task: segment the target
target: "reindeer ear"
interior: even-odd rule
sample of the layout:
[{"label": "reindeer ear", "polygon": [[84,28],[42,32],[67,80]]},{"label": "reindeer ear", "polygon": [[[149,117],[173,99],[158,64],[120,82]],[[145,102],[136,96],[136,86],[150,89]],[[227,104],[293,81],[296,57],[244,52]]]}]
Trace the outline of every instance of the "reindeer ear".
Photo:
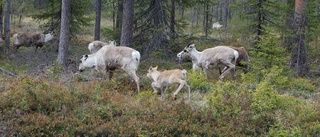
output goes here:
[{"label": "reindeer ear", "polygon": [[158,68],[158,66],[157,66],[153,69],[157,70]]},{"label": "reindeer ear", "polygon": [[191,48],[195,48],[195,44],[190,44],[189,47]]},{"label": "reindeer ear", "polygon": [[84,55],[85,59],[85,61],[88,57],[88,55]]}]

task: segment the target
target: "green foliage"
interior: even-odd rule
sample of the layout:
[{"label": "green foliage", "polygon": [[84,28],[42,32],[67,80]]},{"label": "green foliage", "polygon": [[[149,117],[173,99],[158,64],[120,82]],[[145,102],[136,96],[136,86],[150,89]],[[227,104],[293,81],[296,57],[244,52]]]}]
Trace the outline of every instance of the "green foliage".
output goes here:
[{"label": "green foliage", "polygon": [[[101,30],[101,34],[102,36],[106,36],[108,40],[117,40],[115,41],[120,42],[120,38],[121,34],[120,36],[121,31],[120,29],[116,29],[102,28]],[[119,44],[121,43],[116,43]]]},{"label": "green foliage", "polygon": [[267,30],[268,25],[271,24],[275,27],[279,27],[277,20],[280,16],[279,11],[285,10],[280,6],[281,4],[282,6],[281,1],[275,0],[267,0],[269,1],[261,0],[247,0],[249,1],[235,3],[237,5],[232,7],[239,11],[241,18],[247,21],[248,27],[254,35],[257,39],[255,40],[259,40],[259,36],[263,35],[264,31]]},{"label": "green foliage", "polygon": [[293,77],[295,76],[290,75],[290,70],[287,61],[289,57],[284,47],[278,45],[278,40],[271,32],[261,36],[261,41],[257,44],[256,48],[252,49],[250,53],[253,58],[250,63],[251,69],[249,73],[245,75],[241,75],[242,80],[250,81],[253,83],[258,83],[268,77],[265,76],[270,77],[270,74],[273,74],[272,78],[268,78],[270,82],[271,86],[272,86],[278,89],[287,90],[294,95],[301,95],[306,96],[305,92],[309,93],[315,91],[316,89],[315,85],[307,79],[299,78]]},{"label": "green foliage", "polygon": [[290,137],[302,136],[302,129],[296,128],[298,127],[290,128],[286,128],[282,123],[278,123],[274,125],[270,128],[269,134],[270,136],[279,137],[289,136]]},{"label": "green foliage", "polygon": [[203,71],[199,69],[195,72],[192,71],[192,70],[188,72],[187,77],[187,81],[191,89],[191,91],[199,90],[202,91],[207,91],[211,88],[213,84],[209,82],[205,76]]},{"label": "green foliage", "polygon": [[278,38],[273,34],[269,32],[269,33],[260,37],[261,40],[252,51],[251,54],[258,59],[254,60],[255,66],[257,66],[258,67],[253,69],[267,69],[272,67],[273,66],[277,66],[282,67],[286,66],[287,62],[285,62],[289,59],[289,55],[286,52],[285,48],[283,47],[279,44],[280,42]]},{"label": "green foliage", "polygon": [[[145,77],[146,71],[150,66],[157,65],[163,69],[172,69],[180,67],[167,56],[160,58],[160,51],[151,53],[151,58],[141,60],[138,72],[140,78],[141,92],[137,94],[135,83],[131,81],[127,74],[120,72],[116,72],[112,80],[97,79],[96,77],[84,74],[75,75],[65,81],[66,73],[61,72],[61,67],[55,61],[45,72],[43,77],[26,76],[8,77],[0,77],[0,119],[1,135],[6,136],[320,136],[320,106],[317,80],[292,77],[287,64],[288,55],[280,43],[278,32],[273,32],[267,28],[267,33],[263,36],[255,49],[249,49],[251,58],[251,70],[245,74],[240,71],[236,81],[219,81],[215,78],[206,79],[203,72],[188,70],[187,81],[191,89],[191,101],[178,100],[174,101],[167,99],[161,100],[159,95],[153,93],[150,80]],[[1,61],[1,67],[14,72],[24,71],[30,65]],[[216,44],[209,41],[204,42],[196,37],[192,38],[199,43],[198,49],[202,50]],[[109,38],[117,39],[118,32],[110,29],[103,29],[101,33]],[[188,7],[203,2],[209,2],[205,0],[194,0],[192,1],[179,1],[183,6]],[[139,1],[137,11],[144,12],[150,12],[144,9],[151,1]],[[241,22],[244,23],[233,27],[236,31],[246,34],[250,31],[238,31],[247,22]],[[188,43],[193,41],[188,36],[183,39],[175,40],[181,43]],[[88,46],[76,46],[75,54],[79,54],[80,48],[86,49]],[[169,42],[172,49],[182,49],[176,44]],[[164,2],[167,11],[170,6],[168,0]],[[234,33],[235,41],[242,36]],[[182,68],[191,68],[190,62]],[[184,20],[180,26],[185,28]],[[137,19],[136,22],[146,21]],[[236,19],[231,23],[238,23]],[[139,15],[145,18],[149,16]],[[251,36],[243,36],[249,39]]]},{"label": "green foliage", "polygon": [[306,38],[308,41],[312,41],[316,39],[317,38],[320,31],[320,27],[319,26],[320,22],[319,17],[320,13],[318,9],[319,5],[320,7],[320,2],[316,0],[308,0],[310,1],[306,2],[306,6],[307,8],[305,9],[306,19]]},{"label": "green foliage", "polygon": [[[282,70],[275,66],[266,71],[260,81],[254,82],[244,80],[238,81],[223,81],[211,82],[197,72],[188,72],[187,80],[189,85],[192,89],[191,102],[176,101],[168,100],[162,101],[157,94],[154,94],[150,86],[150,81],[143,75],[139,75],[142,87],[142,92],[136,94],[135,83],[129,81],[127,75],[120,75],[116,72],[114,80],[93,80],[81,82],[74,81],[69,83],[61,82],[57,79],[51,80],[26,76],[9,79],[0,78],[0,97],[1,123],[8,128],[3,132],[5,136],[17,135],[28,136],[128,136],[207,136],[280,136],[284,134],[306,136],[314,136],[319,135],[320,124],[319,111],[319,100],[314,100],[314,103],[307,103],[288,94],[282,95],[277,92],[277,82],[273,82],[283,75]],[[48,71],[60,76],[59,69],[52,67]],[[202,94],[203,98],[197,98],[195,94]],[[197,105],[200,101],[203,105]],[[298,80],[307,83],[305,80]]]},{"label": "green foliage", "polygon": [[15,62],[7,61],[2,62],[0,63],[2,68],[11,72],[16,73],[24,73],[24,70],[28,70],[26,69],[30,66],[27,64],[19,64]]},{"label": "green foliage", "polygon": [[[310,122],[311,119],[320,119],[315,117],[316,113],[320,109],[316,109],[307,103],[301,102],[294,97],[287,95],[281,95],[276,90],[277,84],[274,80],[284,76],[282,76],[282,70],[276,67],[270,69],[262,79],[256,83],[256,86],[252,87],[252,83],[249,81],[243,81],[242,83],[220,82],[215,83],[210,89],[210,93],[205,97],[208,101],[209,107],[207,111],[211,112],[214,120],[212,121],[219,123],[219,124],[215,126],[217,130],[215,132],[221,135],[232,135],[259,136],[259,135],[280,136],[284,135],[289,136],[298,136],[313,135],[320,134],[315,131],[319,128],[319,126],[313,127],[315,125],[319,124],[319,122]],[[225,133],[223,129],[225,128],[232,129],[233,132]],[[303,122],[308,121],[309,124],[298,125],[297,123]],[[306,133],[301,127],[308,129]],[[302,110],[305,106],[307,108]]]},{"label": "green foliage", "polygon": [[[252,77],[248,77],[252,82],[259,81],[263,78],[264,75],[269,72],[271,68],[275,67],[277,69],[282,69],[280,70],[281,72],[280,73],[284,74],[289,71],[289,69],[287,65],[287,61],[289,57],[284,47],[278,45],[279,41],[274,34],[268,33],[260,37],[261,41],[257,44],[255,48],[253,48],[250,52],[250,54],[252,58],[250,64],[251,69],[250,72]],[[278,77],[283,80],[279,80],[279,82],[281,81],[285,84],[286,81],[289,81],[285,78]]]},{"label": "green foliage", "polygon": [[278,74],[276,70],[274,71],[270,71],[261,82],[257,85],[257,89],[256,90],[253,94],[253,101],[251,105],[251,109],[256,113],[262,113],[266,111],[270,111],[272,110],[281,108],[283,103],[280,101],[284,100],[282,98],[274,88],[273,80],[276,79],[281,71],[278,71]]},{"label": "green foliage", "polygon": [[[80,0],[82,1],[76,0],[71,0],[71,8],[70,27],[70,31],[72,35],[74,35],[80,32],[84,26],[89,26],[93,18],[89,17],[88,10],[89,12],[92,5],[92,2],[89,0]],[[48,9],[42,9],[41,12],[35,13],[37,14],[32,15],[33,18],[38,20],[41,21],[45,21],[45,23],[41,25],[42,28],[46,28],[46,30],[57,32],[60,32],[60,24],[61,14],[60,16],[61,10],[61,1],[59,0],[46,0],[48,3]]]},{"label": "green foliage", "polygon": [[60,65],[57,60],[48,68],[48,71],[46,71],[46,75],[50,78],[55,79],[59,79],[60,75],[58,74],[63,70],[63,66]]}]

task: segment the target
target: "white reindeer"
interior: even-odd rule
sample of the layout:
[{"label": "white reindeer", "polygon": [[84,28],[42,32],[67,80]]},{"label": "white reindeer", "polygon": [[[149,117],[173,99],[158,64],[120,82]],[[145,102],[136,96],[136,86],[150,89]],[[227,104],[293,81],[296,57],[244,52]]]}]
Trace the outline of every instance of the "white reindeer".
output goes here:
[{"label": "white reindeer", "polygon": [[239,53],[235,50],[229,47],[225,46],[219,46],[211,48],[206,49],[201,52],[197,51],[195,44],[190,44],[184,48],[184,50],[177,54],[177,57],[181,60],[183,56],[186,56],[191,58],[193,63],[193,71],[195,71],[199,68],[201,68],[205,71],[206,75],[208,78],[207,71],[209,68],[213,68],[226,67],[226,68],[219,77],[219,78],[223,80],[226,74],[231,70],[233,70],[231,72],[234,80],[235,78],[235,67],[236,61],[239,56]]},{"label": "white reindeer", "polygon": [[[250,58],[248,54],[248,53],[244,47],[241,47],[227,46],[235,50],[239,53],[239,57],[238,57],[236,62],[236,66],[241,67],[242,67],[245,73],[246,73],[250,70],[249,69],[248,63],[250,63]],[[195,61],[191,59],[192,63],[193,64],[193,68],[194,70],[198,69],[198,66],[197,66]],[[184,56],[178,55],[182,59],[190,59],[188,56]],[[224,69],[220,71],[220,75],[221,74],[228,68],[226,66]]]},{"label": "white reindeer", "polygon": [[104,46],[107,46],[105,45],[110,46],[116,46],[116,42],[115,40],[111,41],[108,42],[110,43],[107,43],[100,41],[97,40],[92,42],[88,45],[88,48],[91,54],[96,52]]},{"label": "white reindeer", "polygon": [[212,24],[212,28],[215,29],[219,29],[224,25],[220,25],[219,22],[216,22]]},{"label": "white reindeer", "polygon": [[163,99],[163,94],[164,94],[168,86],[169,86],[175,83],[179,83],[180,84],[179,86],[176,90],[173,95],[174,100],[175,100],[177,95],[182,88],[185,87],[187,88],[188,92],[188,98],[190,102],[190,88],[187,83],[186,80],[186,75],[187,71],[184,69],[182,70],[178,69],[159,71],[157,70],[158,66],[157,66],[154,68],[151,66],[148,71],[147,76],[149,78],[153,79],[153,81],[151,85],[155,93],[158,93],[157,88],[160,88],[161,92],[161,96]]},{"label": "white reindeer", "polygon": [[106,72],[109,72],[109,80],[111,79],[113,75],[113,71],[117,69],[121,69],[125,71],[128,75],[132,77],[136,83],[138,92],[140,92],[140,88],[139,83],[140,82],[139,78],[136,74],[136,72],[138,68],[140,60],[140,53],[137,51],[131,48],[122,46],[112,47],[114,46],[103,46],[101,49],[94,53],[89,55],[83,55],[80,62],[79,67],[79,71],[81,72],[86,68],[93,68],[104,73],[104,77],[106,74]]}]

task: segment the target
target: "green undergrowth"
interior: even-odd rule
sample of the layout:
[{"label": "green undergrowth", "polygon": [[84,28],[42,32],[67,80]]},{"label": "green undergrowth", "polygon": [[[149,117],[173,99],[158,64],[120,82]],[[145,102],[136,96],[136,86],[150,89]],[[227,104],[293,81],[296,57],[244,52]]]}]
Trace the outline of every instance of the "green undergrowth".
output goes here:
[{"label": "green undergrowth", "polygon": [[160,95],[154,94],[150,85],[152,81],[141,75],[141,92],[137,93],[134,83],[125,75],[121,75],[110,81],[94,79],[65,82],[43,78],[38,78],[27,76],[20,76],[15,78],[7,77],[0,78],[0,97],[1,125],[5,127],[1,132],[6,136],[132,136],[276,136],[280,135],[293,136],[320,136],[320,122],[319,112],[320,100],[315,98],[311,102],[303,100],[294,94],[279,92],[279,91],[296,89],[311,92],[316,89],[305,79],[289,80],[285,83],[293,86],[278,86],[283,84],[275,81],[283,78],[281,69],[275,67],[266,72],[262,79],[254,82],[250,81],[251,74],[242,74],[238,80],[234,81],[229,80],[223,81],[206,79],[203,74],[199,75],[198,72],[188,72],[187,81],[191,89],[191,101],[186,100],[187,93],[183,89],[178,95],[178,99],[173,101],[171,96],[177,85],[168,88],[165,98],[161,99]]}]

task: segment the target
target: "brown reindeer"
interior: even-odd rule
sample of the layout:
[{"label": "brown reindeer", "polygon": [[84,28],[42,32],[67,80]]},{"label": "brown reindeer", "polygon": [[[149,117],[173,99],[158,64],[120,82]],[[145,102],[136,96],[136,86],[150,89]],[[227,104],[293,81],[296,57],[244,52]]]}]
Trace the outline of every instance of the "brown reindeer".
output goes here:
[{"label": "brown reindeer", "polygon": [[33,33],[29,33],[19,32],[21,33],[14,34],[13,37],[14,38],[13,45],[13,51],[16,53],[20,46],[25,46],[29,47],[36,46],[35,53],[37,52],[38,47],[43,47],[45,43],[49,41],[53,38],[53,34],[51,33],[47,34],[43,34],[38,32]]}]

